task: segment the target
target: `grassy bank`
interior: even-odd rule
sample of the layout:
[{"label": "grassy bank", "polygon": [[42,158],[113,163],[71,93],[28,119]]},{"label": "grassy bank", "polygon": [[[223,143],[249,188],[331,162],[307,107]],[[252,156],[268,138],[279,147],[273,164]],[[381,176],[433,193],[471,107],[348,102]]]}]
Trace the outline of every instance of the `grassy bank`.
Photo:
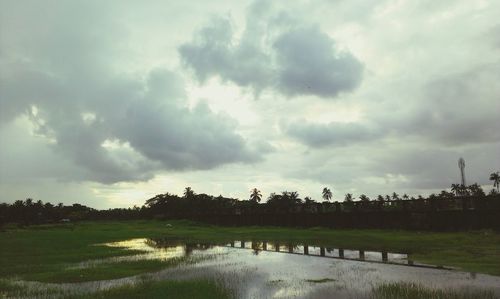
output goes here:
[{"label": "grassy bank", "polygon": [[20,297],[35,298],[49,298],[54,297],[68,299],[120,298],[158,298],[181,299],[228,299],[233,297],[229,292],[219,287],[215,283],[205,280],[177,281],[159,281],[155,282],[147,281],[134,285],[127,285],[120,287],[113,288],[103,291],[94,292],[89,294],[82,294],[78,295],[58,290],[54,288],[28,289],[0,280],[0,298],[16,298]]},{"label": "grassy bank", "polygon": [[[45,281],[57,281],[57,274],[69,264],[94,259],[131,254],[132,252],[118,248],[93,245],[95,244],[123,240],[133,238],[150,238],[161,237],[192,241],[223,242],[234,240],[261,240],[304,243],[346,248],[410,253],[412,259],[421,262],[458,267],[468,271],[500,275],[500,233],[488,231],[442,233],[381,230],[336,230],[319,228],[305,229],[298,229],[271,227],[219,227],[193,223],[186,221],[170,221],[171,227],[160,221],[127,221],[125,222],[86,222],[74,224],[36,226],[22,229],[10,228],[0,233],[0,277],[16,277]],[[104,270],[104,278],[122,277],[131,273],[135,274],[157,270],[157,264],[153,262],[124,265],[122,269],[112,269]],[[70,275],[72,281],[97,280],[97,274],[76,271]],[[99,274],[103,271],[93,271]]]}]

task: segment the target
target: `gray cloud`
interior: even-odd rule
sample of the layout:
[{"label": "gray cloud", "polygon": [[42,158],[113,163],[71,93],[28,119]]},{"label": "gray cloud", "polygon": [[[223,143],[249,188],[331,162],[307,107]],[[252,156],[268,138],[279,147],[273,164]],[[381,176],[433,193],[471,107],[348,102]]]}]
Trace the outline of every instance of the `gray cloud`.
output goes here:
[{"label": "gray cloud", "polygon": [[498,98],[500,88],[497,83],[500,79],[499,67],[498,63],[486,66],[474,67],[466,71],[428,80],[422,87],[420,92],[414,99],[410,98],[400,110],[387,108],[376,110],[370,117],[372,121],[402,137],[415,137],[446,146],[453,146],[480,143],[500,142],[500,125],[500,102]]},{"label": "gray cloud", "polygon": [[339,146],[344,146],[365,141],[369,141],[377,139],[384,134],[372,126],[368,126],[356,123],[342,123],[334,122],[327,124],[316,124],[304,121],[292,123],[284,128],[287,134],[303,143],[312,147]]},{"label": "gray cloud", "polygon": [[275,47],[278,64],[278,87],[281,92],[288,96],[313,94],[322,97],[334,97],[339,93],[353,90],[361,83],[363,66],[351,53],[337,51],[334,41],[317,27],[303,27],[284,33],[278,37],[273,46]]},{"label": "gray cloud", "polygon": [[494,143],[500,141],[500,115],[500,101],[497,100],[500,93],[500,88],[496,82],[500,81],[500,74],[497,70],[499,65],[488,65],[474,68],[467,71],[450,75],[446,77],[434,78],[425,83],[418,94],[407,99],[388,99],[387,106],[377,103],[369,103],[371,113],[366,116],[366,123],[342,123],[316,124],[304,121],[292,123],[284,127],[284,131],[290,136],[311,147],[336,146],[381,139],[389,137],[405,138],[411,141],[416,140],[427,143],[438,144],[442,146],[449,147],[483,143]]},{"label": "gray cloud", "polygon": [[363,65],[350,53],[339,49],[334,40],[316,26],[297,21],[284,13],[270,13],[272,9],[267,2],[256,2],[248,9],[245,29],[241,37],[235,35],[231,20],[226,18],[216,18],[209,24],[198,32],[192,41],[180,46],[179,51],[185,64],[193,69],[199,81],[204,82],[208,77],[216,76],[244,87],[251,87],[256,94],[267,88],[276,90],[287,97],[306,95],[313,95],[325,98],[333,98],[342,92],[349,92],[358,87],[362,79]]},{"label": "gray cloud", "polygon": [[[12,5],[20,20],[2,14],[2,50],[0,60],[2,66],[0,92],[1,119],[4,126],[20,115],[28,115],[36,127],[36,134],[52,142],[46,144],[62,157],[68,159],[85,170],[67,178],[97,181],[107,183],[150,179],[159,170],[208,169],[232,162],[253,162],[260,158],[258,154],[248,148],[245,139],[236,133],[237,123],[233,120],[212,112],[205,104],[199,104],[190,110],[187,105],[184,83],[180,76],[165,69],[154,70],[147,75],[145,80],[139,75],[130,75],[120,70],[121,55],[129,50],[124,44],[117,42],[126,32],[106,13],[97,13],[93,5],[82,3],[62,3],[45,15],[36,9],[47,10],[34,2],[32,6]],[[93,15],[92,22],[88,22],[88,15]],[[27,22],[21,27],[13,27],[23,22]]]}]

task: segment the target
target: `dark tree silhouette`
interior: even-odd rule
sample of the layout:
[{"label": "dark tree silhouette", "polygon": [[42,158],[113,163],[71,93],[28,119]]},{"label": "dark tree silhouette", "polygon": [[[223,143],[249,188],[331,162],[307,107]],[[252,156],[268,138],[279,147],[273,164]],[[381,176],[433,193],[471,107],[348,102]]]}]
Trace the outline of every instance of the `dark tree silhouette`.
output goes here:
[{"label": "dark tree silhouette", "polygon": [[324,200],[329,201],[332,197],[332,193],[330,189],[326,187],[324,187],[322,192],[322,196]]},{"label": "dark tree silhouette", "polygon": [[351,193],[349,193],[345,194],[345,196],[344,201],[347,202],[351,202],[353,199],[353,197]]},{"label": "dark tree silhouette", "polygon": [[462,185],[458,184],[452,184],[451,187],[451,191],[455,193],[456,196],[459,196],[461,191],[461,187],[460,186]]},{"label": "dark tree silhouette", "polygon": [[466,186],[462,184],[460,184],[459,187],[459,194],[462,196],[467,196],[469,195],[469,191],[467,187],[468,186]]},{"label": "dark tree silhouette", "polygon": [[257,203],[261,201],[262,196],[260,191],[256,188],[255,188],[251,190],[250,200]]},{"label": "dark tree silhouette", "polygon": [[468,185],[468,190],[470,193],[470,195],[478,197],[484,197],[485,195],[485,194],[482,188],[479,184],[475,183],[469,186]]},{"label": "dark tree silhouette", "polygon": [[500,192],[499,187],[500,189],[500,172],[496,172],[491,174],[490,175],[490,180],[493,181],[493,187],[496,187],[497,189],[497,193],[499,193]]},{"label": "dark tree silhouette", "polygon": [[369,197],[364,194],[361,194],[359,197],[361,201],[369,201],[370,200]]},{"label": "dark tree silhouette", "polygon": [[184,198],[189,199],[190,199],[194,198],[195,194],[191,187],[186,187],[184,191]]}]

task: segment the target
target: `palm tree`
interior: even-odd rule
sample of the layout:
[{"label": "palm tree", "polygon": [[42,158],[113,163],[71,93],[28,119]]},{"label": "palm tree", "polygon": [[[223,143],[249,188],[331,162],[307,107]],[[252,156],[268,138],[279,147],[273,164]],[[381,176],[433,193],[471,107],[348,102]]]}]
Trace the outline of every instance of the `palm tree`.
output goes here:
[{"label": "palm tree", "polygon": [[195,194],[191,187],[186,187],[184,191],[184,198],[189,199],[193,198]]},{"label": "palm tree", "polygon": [[459,193],[463,196],[467,196],[469,195],[469,191],[467,187],[468,186],[466,186],[462,184],[460,184],[459,187]]},{"label": "palm tree", "polygon": [[500,190],[499,191],[500,185],[500,172],[496,172],[491,174],[489,179],[493,181],[493,187],[496,187],[497,189],[497,194]]},{"label": "palm tree", "polygon": [[406,193],[405,194],[404,193],[402,197],[404,200],[408,200],[409,198],[409,197]]},{"label": "palm tree", "polygon": [[332,197],[332,193],[330,189],[326,187],[325,186],[322,192],[322,195],[323,199],[329,201]]},{"label": "palm tree", "polygon": [[378,201],[383,202],[384,201],[384,197],[382,195],[378,195],[377,198]]},{"label": "palm tree", "polygon": [[359,195],[361,196],[359,197],[361,201],[369,201],[370,200],[369,197],[364,194],[361,194],[363,195]]},{"label": "palm tree", "polygon": [[400,199],[398,194],[395,192],[393,192],[392,197],[393,200],[399,200]]},{"label": "palm tree", "polygon": [[251,190],[250,200],[257,203],[258,202],[260,202],[262,197],[261,192],[256,188],[255,188]]},{"label": "palm tree", "polygon": [[299,199],[299,195],[297,191],[292,191],[294,192],[289,192],[289,194],[290,198],[294,201],[297,201]]},{"label": "palm tree", "polygon": [[457,197],[460,193],[460,184],[452,184],[451,187],[451,191],[455,193]]},{"label": "palm tree", "polygon": [[469,190],[471,195],[478,197],[482,197],[485,196],[484,190],[482,188],[479,184],[475,183],[469,186],[468,185],[468,190]]},{"label": "palm tree", "polygon": [[345,196],[345,197],[344,201],[349,202],[350,202],[354,199],[353,198],[351,193],[347,193]]}]

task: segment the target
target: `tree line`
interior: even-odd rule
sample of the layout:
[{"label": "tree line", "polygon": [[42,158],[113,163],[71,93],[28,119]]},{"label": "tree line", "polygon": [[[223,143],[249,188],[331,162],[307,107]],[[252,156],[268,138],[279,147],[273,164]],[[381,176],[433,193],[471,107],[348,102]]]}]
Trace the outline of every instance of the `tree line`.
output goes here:
[{"label": "tree line", "polygon": [[478,183],[467,186],[452,184],[450,191],[444,190],[437,194],[426,196],[411,197],[406,194],[400,195],[395,192],[387,195],[378,195],[373,200],[364,194],[360,194],[357,201],[352,193],[345,194],[343,202],[330,202],[334,194],[330,188],[324,187],[322,191],[323,202],[318,202],[308,196],[301,198],[297,191],[284,191],[280,193],[271,193],[264,203],[261,191],[255,188],[250,191],[249,198],[245,200],[205,194],[198,194],[190,187],[186,187],[181,196],[169,193],[159,194],[147,200],[141,207],[121,208],[98,210],[76,203],[72,205],[46,203],[29,198],[25,200],[18,200],[11,204],[0,203],[0,226],[9,223],[18,223],[23,225],[62,222],[70,222],[82,220],[111,220],[188,218],[194,215],[229,215],[273,213],[320,213],[343,212],[384,211],[396,211],[401,210],[412,211],[457,210],[484,209],[500,209],[500,176],[498,171],[490,175],[494,187],[487,195]]}]

